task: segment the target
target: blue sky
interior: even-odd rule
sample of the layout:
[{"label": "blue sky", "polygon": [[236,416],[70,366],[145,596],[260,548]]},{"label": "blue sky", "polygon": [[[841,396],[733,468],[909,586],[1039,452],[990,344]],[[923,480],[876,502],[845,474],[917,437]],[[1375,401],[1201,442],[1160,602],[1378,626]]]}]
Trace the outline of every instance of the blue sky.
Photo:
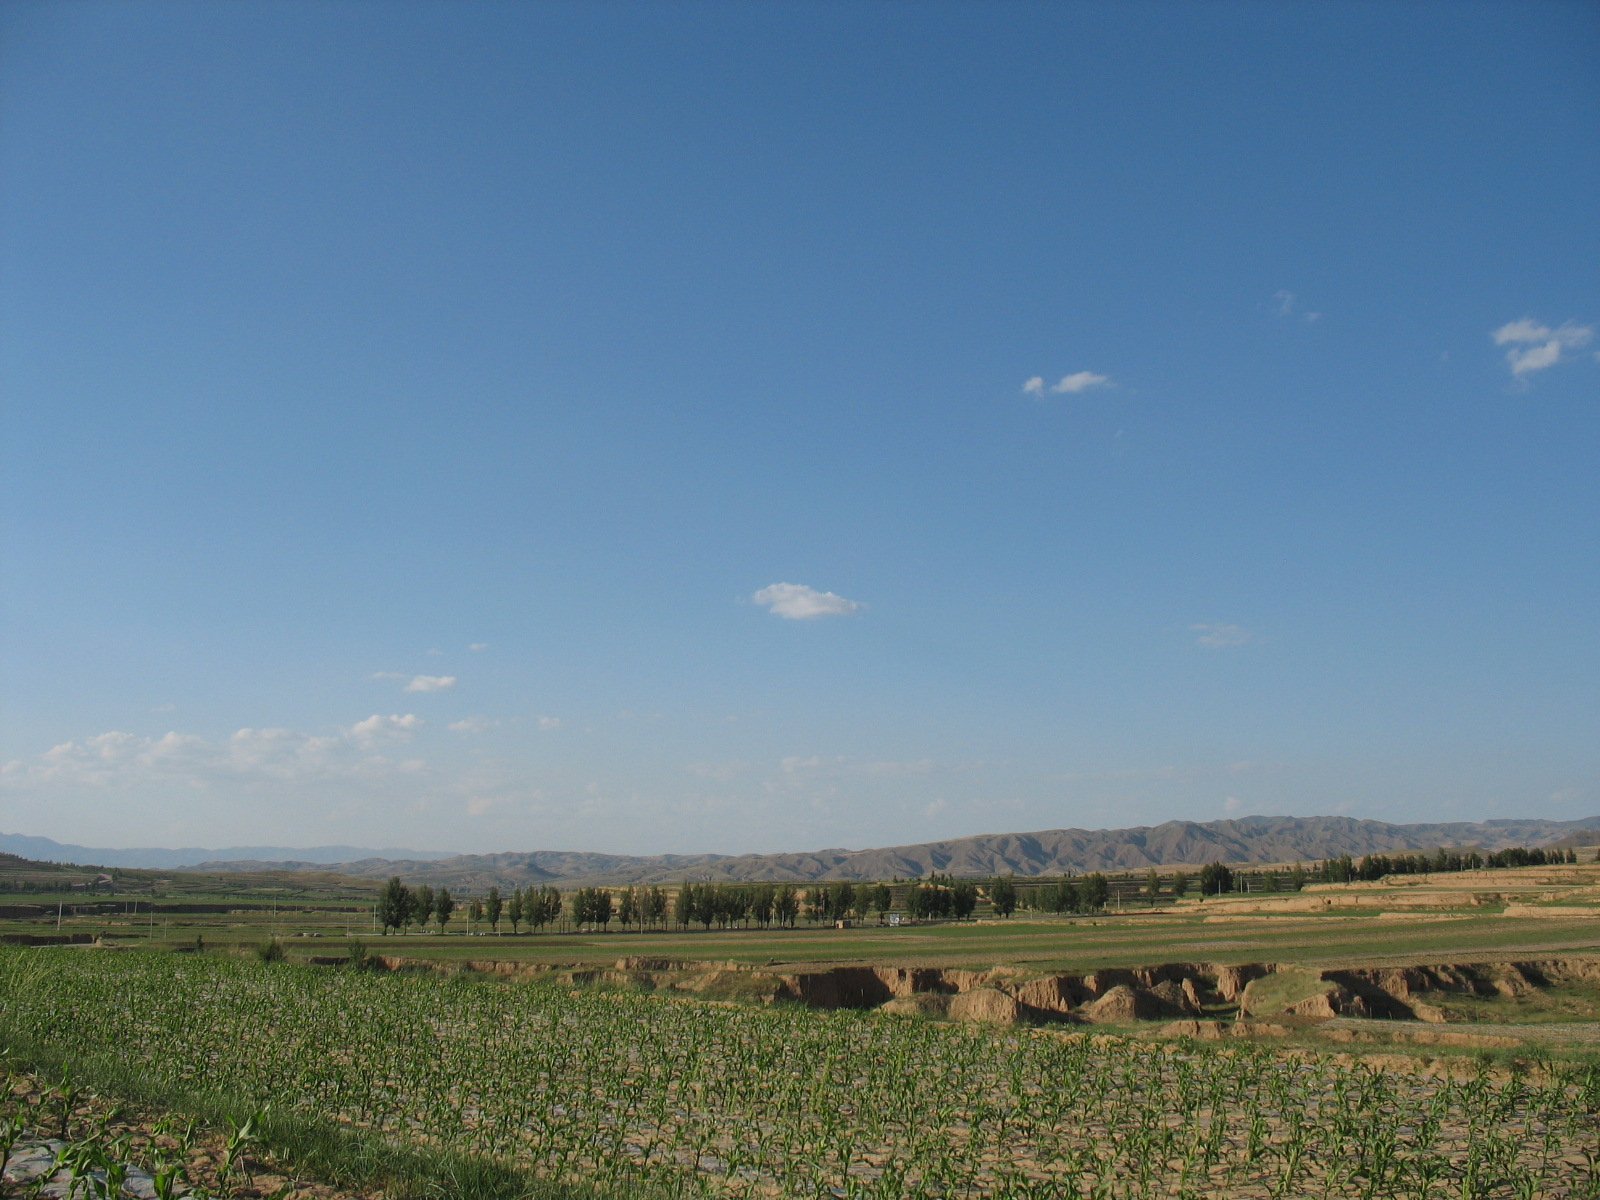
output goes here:
[{"label": "blue sky", "polygon": [[1401,821],[1600,813],[1600,53],[1600,9],[1588,4],[47,4],[0,7],[0,619],[0,828],[98,845],[344,842],[469,850],[745,851],[879,845],[993,831],[1329,811]]}]

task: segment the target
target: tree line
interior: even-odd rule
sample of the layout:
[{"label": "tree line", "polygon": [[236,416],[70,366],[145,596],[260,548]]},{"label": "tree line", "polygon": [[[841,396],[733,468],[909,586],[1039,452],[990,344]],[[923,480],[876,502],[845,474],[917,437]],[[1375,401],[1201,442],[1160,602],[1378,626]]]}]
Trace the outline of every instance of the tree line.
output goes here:
[{"label": "tree line", "polygon": [[[1327,859],[1321,865],[1322,880],[1326,882],[1374,881],[1389,875],[1440,873],[1518,867],[1575,864],[1580,860],[1574,848],[1542,848],[1512,847],[1487,853],[1438,850],[1432,854],[1416,853],[1394,855],[1370,854],[1355,862],[1349,855]],[[1600,862],[1600,852],[1596,852],[1595,861]]]},{"label": "tree line", "polygon": [[[574,928],[606,930],[614,920],[626,929],[691,928],[794,928],[801,916],[814,923],[878,917],[880,921],[896,908],[912,919],[970,919],[984,897],[995,915],[1009,918],[1019,907],[1034,912],[1091,914],[1105,910],[1114,893],[1124,897],[1130,885],[1153,901],[1163,892],[1163,876],[1151,867],[1141,888],[1125,880],[1115,885],[1101,872],[1019,885],[1012,876],[982,882],[936,874],[923,881],[865,884],[842,881],[799,888],[790,884],[682,882],[673,894],[661,886],[583,887],[565,895],[552,885],[515,888],[507,899],[497,886],[467,904],[469,927],[484,922],[497,934],[504,920],[515,933],[549,927],[566,914]],[[1235,869],[1217,861],[1201,867],[1194,881],[1186,869],[1176,869],[1165,881],[1172,897],[1183,897],[1196,882],[1201,896],[1241,891],[1298,891],[1313,878],[1326,882],[1371,881],[1394,875],[1578,863],[1575,849],[1515,847],[1486,854],[1474,851],[1331,857],[1308,868],[1299,864],[1284,871]],[[383,886],[375,911],[384,934],[436,923],[442,933],[458,907],[448,888],[409,887],[396,875]]]}]

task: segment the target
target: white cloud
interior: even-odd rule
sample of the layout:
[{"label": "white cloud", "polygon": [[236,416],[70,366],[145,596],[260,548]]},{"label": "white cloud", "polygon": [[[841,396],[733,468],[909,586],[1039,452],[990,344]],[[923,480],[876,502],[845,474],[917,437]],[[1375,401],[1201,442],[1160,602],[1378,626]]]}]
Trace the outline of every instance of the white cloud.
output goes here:
[{"label": "white cloud", "polygon": [[1223,807],[1225,812],[1231,816],[1238,814],[1244,807],[1244,802],[1237,796],[1230,795],[1225,799]]},{"label": "white cloud", "polygon": [[424,723],[414,715],[374,715],[332,735],[317,735],[280,727],[242,727],[219,742],[173,730],[157,738],[113,731],[59,744],[33,759],[12,760],[3,767],[8,783],[48,795],[54,788],[133,789],[148,785],[168,794],[182,790],[230,794],[255,785],[306,785],[341,780],[374,781],[399,772],[418,772],[426,764],[414,759],[396,765],[376,750],[409,739]]},{"label": "white cloud", "polygon": [[1506,359],[1514,379],[1554,366],[1560,362],[1567,351],[1580,348],[1593,339],[1594,331],[1592,327],[1578,325],[1569,320],[1555,329],[1527,317],[1505,324],[1490,335],[1496,345],[1507,346]]},{"label": "white cloud", "polygon": [[405,681],[404,693],[415,694],[450,690],[454,688],[458,681],[456,676],[410,675],[401,672],[383,671],[372,674],[371,679],[383,681]]},{"label": "white cloud", "polygon": [[1507,360],[1513,375],[1518,377],[1553,366],[1561,359],[1562,349],[1559,342],[1553,340],[1544,344],[1523,349],[1514,348],[1507,352]]},{"label": "white cloud", "polygon": [[447,726],[451,731],[461,733],[476,734],[484,732],[497,726],[499,722],[483,716],[473,715],[451,723]]},{"label": "white cloud", "polygon": [[1188,628],[1197,634],[1196,644],[1208,648],[1230,648],[1244,645],[1252,641],[1254,636],[1251,632],[1235,624],[1215,623],[1195,623]]},{"label": "white cloud", "polygon": [[468,650],[473,653],[481,653],[485,651],[489,648],[489,644],[485,642],[476,642],[468,645]]},{"label": "white cloud", "polygon": [[1063,377],[1053,385],[1048,385],[1042,376],[1033,376],[1026,380],[1021,389],[1023,393],[1037,397],[1043,397],[1047,391],[1052,394],[1076,394],[1090,389],[1107,385],[1111,382],[1108,376],[1090,371],[1084,370]]},{"label": "white cloud", "polygon": [[769,585],[755,592],[752,598],[756,604],[766,606],[774,615],[793,620],[809,620],[823,617],[853,615],[866,607],[859,602],[850,600],[831,592],[822,592],[805,585],[779,582]]},{"label": "white cloud", "polygon": [[[364,740],[385,736],[409,737],[422,727],[424,722],[414,714],[394,714],[388,715],[374,714],[348,728],[347,735],[353,739]],[[289,731],[275,731],[285,733]]]},{"label": "white cloud", "polygon": [[[1297,312],[1297,295],[1289,290],[1278,290],[1273,296],[1277,317],[1285,319],[1292,317]],[[1316,311],[1306,311],[1300,313],[1301,319],[1307,323],[1316,323],[1322,319],[1323,313]]]},{"label": "white cloud", "polygon": [[1064,377],[1051,387],[1050,391],[1055,394],[1077,394],[1087,390],[1109,384],[1110,380],[1108,376],[1085,370]]},{"label": "white cloud", "polygon": [[561,728],[563,724],[562,718],[546,715],[539,715],[537,719],[538,728],[545,731]]}]

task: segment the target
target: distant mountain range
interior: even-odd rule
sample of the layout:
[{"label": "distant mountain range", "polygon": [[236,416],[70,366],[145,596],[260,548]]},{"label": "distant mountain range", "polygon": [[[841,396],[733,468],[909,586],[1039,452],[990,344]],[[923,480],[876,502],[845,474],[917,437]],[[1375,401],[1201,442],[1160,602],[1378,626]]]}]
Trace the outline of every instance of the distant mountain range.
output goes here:
[{"label": "distant mountain range", "polygon": [[576,886],[670,883],[682,880],[808,882],[822,879],[875,880],[922,877],[938,872],[973,877],[1050,875],[1182,865],[1307,862],[1342,855],[1428,851],[1442,847],[1493,850],[1513,846],[1590,845],[1600,843],[1600,816],[1573,821],[1519,820],[1417,824],[1396,824],[1343,817],[1250,817],[1206,823],[1175,821],[1152,827],[984,835],[889,848],[760,855],[681,855],[631,856],[559,851],[510,852],[484,855],[453,855],[324,847],[311,851],[260,847],[229,851],[111,851],[61,845],[47,839],[0,835],[0,849],[32,858],[107,866],[200,867],[213,870],[315,869],[368,878],[400,877],[472,892],[496,885],[507,888],[531,883]]},{"label": "distant mountain range", "polygon": [[375,850],[368,848],[339,845],[299,848],[282,847],[158,848],[109,849],[59,843],[49,838],[0,833],[0,851],[36,861],[128,868],[171,869],[193,867],[205,863],[246,859],[278,862],[292,860],[302,864],[318,866],[374,858],[426,861],[451,857],[449,852],[435,853],[402,849]]}]

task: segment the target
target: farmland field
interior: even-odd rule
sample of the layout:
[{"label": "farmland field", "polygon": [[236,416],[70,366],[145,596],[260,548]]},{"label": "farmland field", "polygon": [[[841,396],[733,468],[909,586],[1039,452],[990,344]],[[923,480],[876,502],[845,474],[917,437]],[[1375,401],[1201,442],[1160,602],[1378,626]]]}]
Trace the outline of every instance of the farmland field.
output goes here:
[{"label": "farmland field", "polygon": [[352,936],[385,954],[443,962],[491,959],[532,963],[605,965],[631,955],[752,965],[841,963],[984,968],[1002,964],[1044,970],[1085,970],[1173,961],[1367,963],[1531,957],[1600,952],[1600,865],[1519,869],[1313,889],[1305,894],[1184,900],[1085,917],[1019,914],[1010,920],[922,924],[892,928],[871,923],[843,931],[802,921],[796,930],[752,929],[577,930],[563,923],[536,933],[513,934],[505,921],[495,935],[480,921],[471,937],[462,915],[444,933],[380,937],[372,918],[375,884],[294,872],[208,876],[196,873],[118,872],[118,892],[98,897],[77,893],[18,895],[13,909],[32,909],[31,917],[0,915],[0,934],[43,935],[59,932],[126,945],[177,948],[201,939],[210,947],[248,947],[273,934],[284,937],[291,959],[336,953]]},{"label": "farmland field", "polygon": [[1600,1068],[1577,1062],[1519,1075],[1481,1069],[1438,1073],[1251,1047],[1148,1043],[1099,1034],[969,1026],[869,1014],[714,1005],[656,995],[443,976],[367,974],[209,956],[4,948],[0,953],[0,1036],[14,1050],[137,1072],[177,1096],[226,1089],[253,1104],[326,1116],[406,1145],[469,1151],[555,1178],[694,1196],[1592,1196],[1600,1192]]}]

